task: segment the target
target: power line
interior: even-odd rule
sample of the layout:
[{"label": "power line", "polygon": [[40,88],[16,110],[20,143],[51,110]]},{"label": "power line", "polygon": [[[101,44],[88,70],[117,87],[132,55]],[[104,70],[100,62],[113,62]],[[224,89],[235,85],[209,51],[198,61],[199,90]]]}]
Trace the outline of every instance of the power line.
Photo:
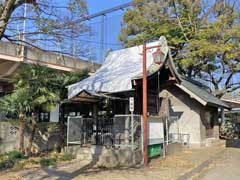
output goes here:
[{"label": "power line", "polygon": [[88,16],[87,16],[75,21],[74,23],[79,23],[95,18],[101,16],[105,16],[107,14],[120,10],[122,10],[133,5],[132,1],[118,6],[116,6],[112,8],[101,11]]},{"label": "power line", "polygon": [[[77,41],[84,42],[85,42],[97,44],[101,45],[103,43],[98,41],[93,41],[81,39]],[[104,41],[104,45],[118,46],[123,46],[123,44],[119,43],[105,43]]]}]

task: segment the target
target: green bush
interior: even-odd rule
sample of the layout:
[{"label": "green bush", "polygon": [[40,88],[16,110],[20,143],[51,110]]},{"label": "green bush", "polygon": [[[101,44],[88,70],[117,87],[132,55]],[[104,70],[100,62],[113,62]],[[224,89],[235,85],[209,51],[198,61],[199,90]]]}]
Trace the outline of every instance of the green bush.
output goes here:
[{"label": "green bush", "polygon": [[23,154],[21,152],[17,151],[10,151],[12,152],[5,153],[0,155],[0,170],[9,169],[7,168],[12,168],[16,162],[24,158]]},{"label": "green bush", "polygon": [[8,156],[8,159],[14,161],[19,159],[23,159],[24,157],[24,156],[21,152],[17,151],[12,151],[8,153],[5,154]]},{"label": "green bush", "polygon": [[10,168],[12,168],[14,166],[14,162],[11,160],[3,160],[5,161],[1,161],[0,164],[0,171]]},{"label": "green bush", "polygon": [[57,159],[54,157],[50,157],[48,158],[43,158],[40,160],[40,164],[43,166],[55,166],[56,164]]},{"label": "green bush", "polygon": [[233,122],[229,120],[226,120],[224,124],[223,122],[220,127],[220,137],[226,139],[233,139],[237,137],[236,130],[236,124]]},{"label": "green bush", "polygon": [[38,123],[37,126],[40,131],[44,132],[53,133],[57,131],[59,131],[59,123],[51,122],[47,122],[49,123],[43,122],[45,123]]},{"label": "green bush", "polygon": [[73,159],[74,158],[72,154],[68,153],[64,153],[64,154],[60,156],[59,160],[62,161],[69,161]]}]

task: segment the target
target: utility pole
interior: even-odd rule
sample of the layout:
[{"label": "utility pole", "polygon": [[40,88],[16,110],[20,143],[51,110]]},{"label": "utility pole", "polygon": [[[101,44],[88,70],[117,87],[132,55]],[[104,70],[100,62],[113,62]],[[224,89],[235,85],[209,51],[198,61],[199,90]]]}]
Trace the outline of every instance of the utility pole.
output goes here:
[{"label": "utility pole", "polygon": [[24,6],[23,21],[23,28],[21,40],[22,40],[22,54],[21,54],[23,58],[25,55],[25,47],[24,43],[26,40],[25,34],[26,32],[26,23],[27,9],[27,5],[25,2]]},{"label": "utility pole", "polygon": [[102,15],[101,20],[101,29],[100,44],[100,56],[102,63],[104,60],[104,39],[105,25],[105,15]]}]

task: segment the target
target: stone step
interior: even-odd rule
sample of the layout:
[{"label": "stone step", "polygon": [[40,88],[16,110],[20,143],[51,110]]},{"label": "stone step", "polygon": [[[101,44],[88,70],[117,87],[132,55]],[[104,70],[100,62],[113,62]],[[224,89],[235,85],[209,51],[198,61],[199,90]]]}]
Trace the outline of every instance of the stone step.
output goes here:
[{"label": "stone step", "polygon": [[108,148],[102,146],[80,147],[82,146],[70,146],[65,148],[65,151],[74,155],[77,159],[77,160],[96,163],[96,166],[107,167],[128,166],[130,166],[134,164],[140,164],[142,163],[142,159],[141,150],[136,150],[132,152],[131,148],[114,149]]},{"label": "stone step", "polygon": [[225,145],[225,141],[223,140],[222,140],[215,138],[207,138],[205,141],[205,145],[206,147],[215,146],[224,146]]}]

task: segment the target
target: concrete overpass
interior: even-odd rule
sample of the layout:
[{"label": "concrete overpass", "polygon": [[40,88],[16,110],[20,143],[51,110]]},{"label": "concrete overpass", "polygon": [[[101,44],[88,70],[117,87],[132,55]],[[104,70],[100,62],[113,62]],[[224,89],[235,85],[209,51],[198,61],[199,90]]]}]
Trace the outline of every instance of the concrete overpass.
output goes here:
[{"label": "concrete overpass", "polygon": [[20,64],[23,63],[31,64],[38,63],[45,66],[58,70],[70,72],[84,69],[88,68],[89,69],[94,70],[100,67],[100,65],[98,64],[76,58],[58,53],[48,52],[25,46],[26,47],[8,42],[4,42],[0,41],[0,82],[4,83],[3,82],[8,80],[13,72],[17,69]]}]

